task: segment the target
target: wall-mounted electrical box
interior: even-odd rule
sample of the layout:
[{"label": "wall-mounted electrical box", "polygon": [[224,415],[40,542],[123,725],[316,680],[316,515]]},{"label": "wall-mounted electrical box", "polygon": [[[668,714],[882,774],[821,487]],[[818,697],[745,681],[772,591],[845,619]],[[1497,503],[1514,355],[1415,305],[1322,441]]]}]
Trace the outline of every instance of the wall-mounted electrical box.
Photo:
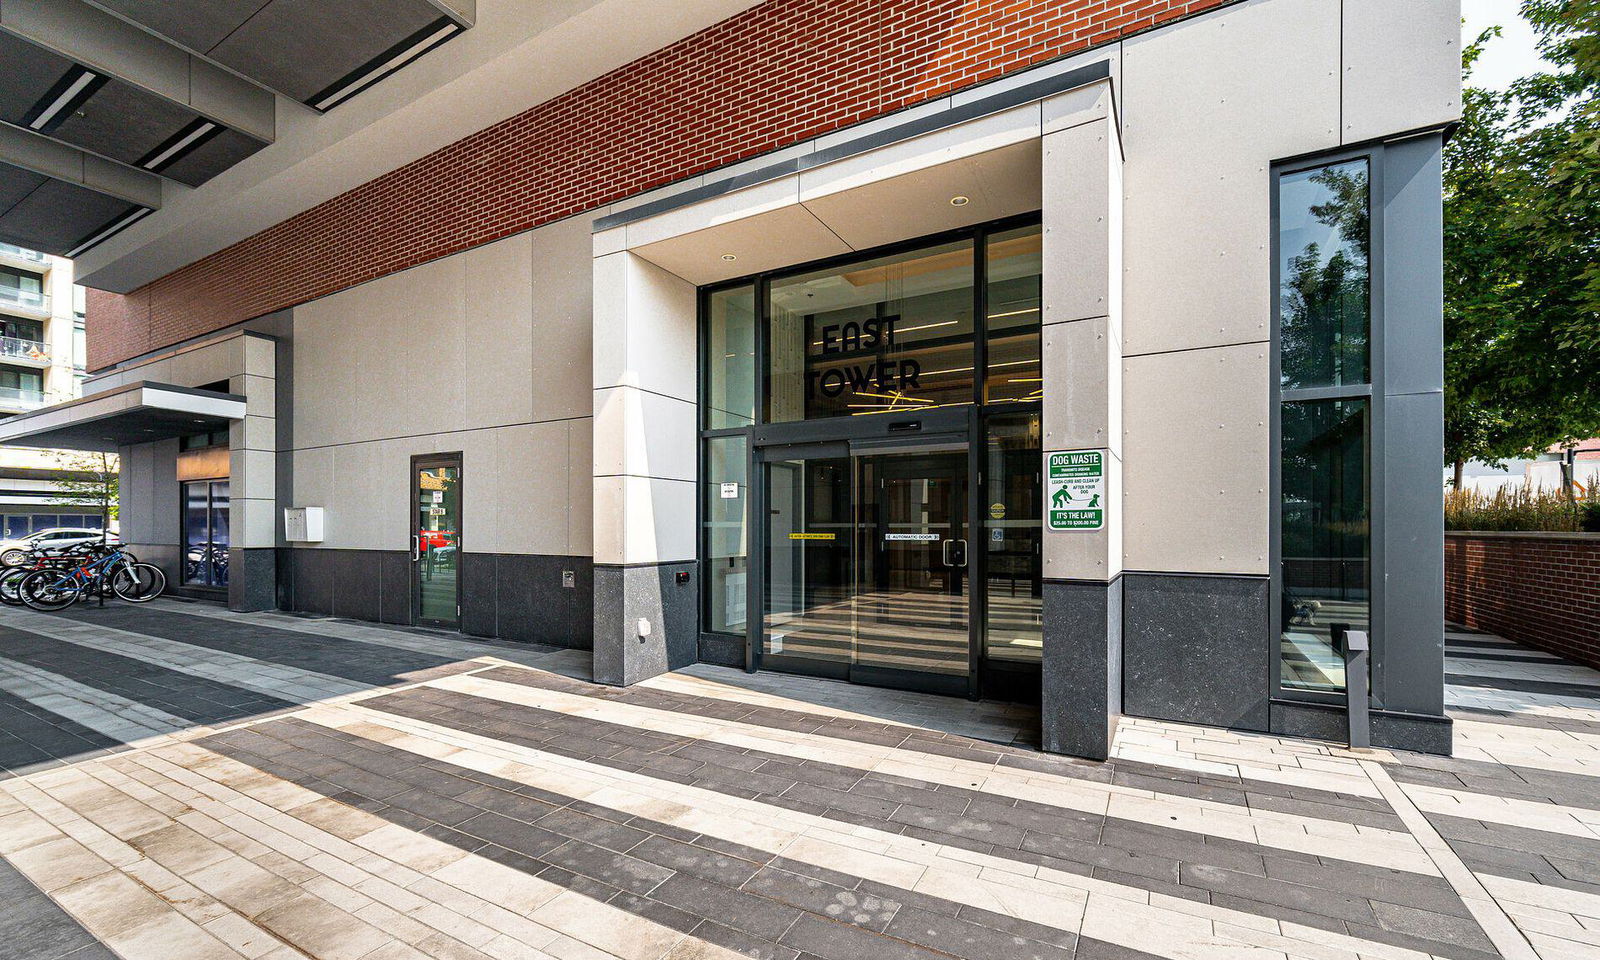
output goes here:
[{"label": "wall-mounted electrical box", "polygon": [[322,542],[324,538],[324,507],[289,507],[284,509],[285,540],[292,542]]}]

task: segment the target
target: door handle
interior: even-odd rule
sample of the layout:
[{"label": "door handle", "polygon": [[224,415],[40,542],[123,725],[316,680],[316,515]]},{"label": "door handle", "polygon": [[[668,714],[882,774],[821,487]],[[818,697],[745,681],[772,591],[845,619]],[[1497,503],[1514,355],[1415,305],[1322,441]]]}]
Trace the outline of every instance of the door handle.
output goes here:
[{"label": "door handle", "polygon": [[411,538],[412,540],[412,559],[415,563],[420,560],[420,534],[413,534]]},{"label": "door handle", "polygon": [[956,545],[953,551],[955,559],[953,566],[964,568],[967,566],[967,541],[961,538],[961,540],[948,541]]},{"label": "door handle", "polygon": [[941,557],[942,563],[945,567],[949,567],[953,566],[952,559],[952,550],[955,541],[948,539],[944,539],[941,544]]}]

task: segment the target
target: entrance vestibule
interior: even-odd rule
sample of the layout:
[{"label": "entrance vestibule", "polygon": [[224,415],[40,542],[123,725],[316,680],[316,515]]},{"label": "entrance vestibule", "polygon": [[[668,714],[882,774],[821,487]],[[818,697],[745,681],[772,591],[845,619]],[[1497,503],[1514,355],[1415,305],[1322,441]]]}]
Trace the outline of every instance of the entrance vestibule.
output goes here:
[{"label": "entrance vestibule", "polygon": [[973,697],[1036,696],[1042,639],[1040,456],[1042,237],[1034,216],[725,284],[701,292],[703,631],[743,635],[747,666]]}]

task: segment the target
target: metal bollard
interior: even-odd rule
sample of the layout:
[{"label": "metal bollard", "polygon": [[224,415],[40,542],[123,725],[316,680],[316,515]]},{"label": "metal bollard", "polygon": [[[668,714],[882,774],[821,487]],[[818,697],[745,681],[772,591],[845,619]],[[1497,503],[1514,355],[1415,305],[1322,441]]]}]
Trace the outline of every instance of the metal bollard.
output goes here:
[{"label": "metal bollard", "polygon": [[1332,627],[1334,640],[1342,647],[1345,660],[1348,742],[1351,749],[1365,749],[1370,747],[1369,683],[1369,670],[1368,665],[1370,645],[1369,634],[1364,630],[1353,630],[1343,624],[1336,624]]}]

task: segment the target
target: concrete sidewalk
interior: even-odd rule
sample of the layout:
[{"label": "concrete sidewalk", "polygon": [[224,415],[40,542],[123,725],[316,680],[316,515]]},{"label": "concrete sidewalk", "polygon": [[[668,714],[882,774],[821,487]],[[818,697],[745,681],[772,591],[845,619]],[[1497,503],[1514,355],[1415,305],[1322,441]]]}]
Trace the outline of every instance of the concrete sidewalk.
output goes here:
[{"label": "concrete sidewalk", "polygon": [[1034,958],[1546,958],[1600,957],[1600,677],[1481,634],[1448,635],[1456,757],[1349,752],[1332,745],[1135,719],[1122,722],[1113,761],[1095,765],[1039,754],[1027,745],[1037,719],[1026,709],[700,666],[623,690],[588,683],[585,652],[460,640],[450,635],[165,602],[48,614],[0,610],[0,880],[0,958],[500,958]]}]

